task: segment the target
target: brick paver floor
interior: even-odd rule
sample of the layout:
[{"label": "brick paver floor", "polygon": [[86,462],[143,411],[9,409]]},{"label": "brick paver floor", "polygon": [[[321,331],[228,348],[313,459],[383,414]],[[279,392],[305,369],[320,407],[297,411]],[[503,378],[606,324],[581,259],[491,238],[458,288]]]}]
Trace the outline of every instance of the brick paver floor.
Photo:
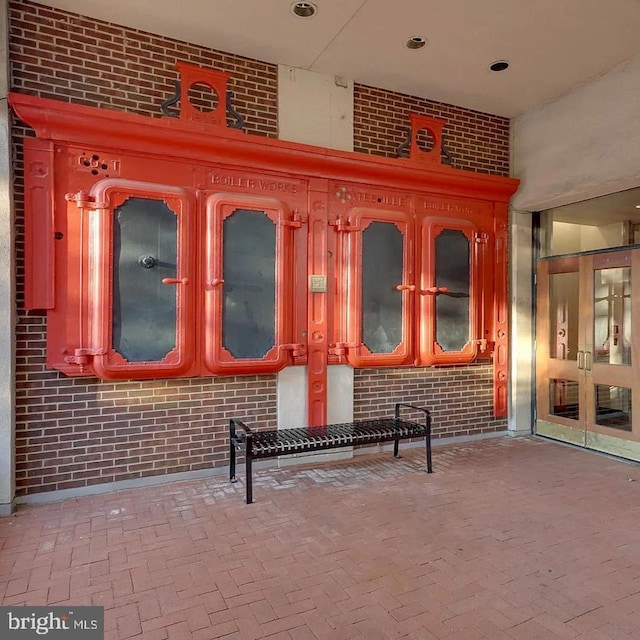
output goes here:
[{"label": "brick paver floor", "polygon": [[422,449],[405,450],[399,461],[386,454],[359,457],[352,461],[257,471],[254,505],[245,506],[243,483],[231,487],[223,476],[132,490],[38,506],[22,506],[14,517],[0,519],[0,602],[5,605],[103,605],[107,639],[143,638],[151,640],[210,639],[330,640],[405,638],[420,640],[640,639],[640,467],[534,438],[503,438],[435,448],[435,474],[424,474]]}]

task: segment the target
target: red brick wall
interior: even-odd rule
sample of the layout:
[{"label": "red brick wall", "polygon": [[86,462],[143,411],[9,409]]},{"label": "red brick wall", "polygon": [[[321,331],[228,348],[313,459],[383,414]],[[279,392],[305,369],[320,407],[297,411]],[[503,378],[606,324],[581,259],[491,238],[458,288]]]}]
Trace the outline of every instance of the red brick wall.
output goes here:
[{"label": "red brick wall", "polygon": [[41,342],[42,325],[37,321],[29,324],[22,322],[18,333],[17,420],[17,475],[18,495],[79,487],[107,482],[204,469],[226,465],[229,456],[226,437],[230,417],[249,416],[262,426],[275,426],[276,376],[259,376],[113,383],[94,380],[65,378],[54,372],[46,372],[39,363],[41,357],[31,356],[30,342]]},{"label": "red brick wall", "polygon": [[[22,313],[23,277],[23,211],[22,136],[32,134],[17,123],[14,129],[15,189],[17,235],[19,323],[17,329],[17,475],[18,495],[226,465],[226,428],[230,416],[243,416],[268,428],[276,425],[276,399],[275,376],[261,376],[142,382],[102,382],[95,379],[71,379],[45,368],[45,318]],[[273,137],[277,136],[277,68],[272,65],[101,22],[20,0],[10,1],[10,53],[12,90],[35,95],[159,117],[159,104],[173,94],[174,66],[177,59],[230,72],[233,77],[229,86],[235,94],[234,105],[245,118],[249,133]],[[508,122],[500,118],[367,87],[355,86],[356,150],[391,156],[402,139],[409,109],[451,119],[445,130],[448,146],[458,167],[500,174],[507,172]],[[458,434],[504,428],[504,422],[491,419],[491,368],[487,365],[455,368],[356,371],[355,417],[386,414],[394,401],[405,400],[435,407],[437,433]]]},{"label": "red brick wall", "polygon": [[377,88],[356,84],[354,88],[354,151],[396,158],[396,150],[406,139],[406,130],[409,126],[409,113],[414,112],[447,120],[443,132],[445,145],[453,158],[452,166],[456,168],[504,176],[509,176],[509,119]]},{"label": "red brick wall", "polygon": [[489,364],[474,364],[467,366],[428,368],[361,369],[355,371],[354,390],[354,419],[366,419],[388,416],[393,404],[397,402],[411,403],[431,409],[434,437],[466,436],[473,434],[506,430],[506,420],[493,418],[493,387],[492,383],[493,367]]},{"label": "red brick wall", "polygon": [[174,63],[181,61],[232,73],[229,88],[234,94],[234,106],[245,119],[247,132],[277,138],[277,66],[107,23],[46,7],[22,0],[10,1],[10,53],[12,90],[64,101],[159,117],[161,103],[174,94],[174,80],[178,78]]},{"label": "red brick wall", "polygon": [[[72,379],[45,368],[45,317],[23,314],[23,207],[22,136],[32,133],[17,123],[14,129],[18,273],[17,381],[16,422],[18,495],[219,466],[227,463],[226,435],[229,417],[247,416],[265,426],[275,426],[275,376],[140,382],[104,382],[94,379]],[[228,87],[235,93],[234,105],[246,120],[247,132],[272,137],[277,135],[277,67],[272,65],[85,18],[21,0],[10,2],[10,53],[12,90],[44,97],[159,117],[159,105],[174,93],[175,62],[179,60],[230,72],[233,76]]]}]

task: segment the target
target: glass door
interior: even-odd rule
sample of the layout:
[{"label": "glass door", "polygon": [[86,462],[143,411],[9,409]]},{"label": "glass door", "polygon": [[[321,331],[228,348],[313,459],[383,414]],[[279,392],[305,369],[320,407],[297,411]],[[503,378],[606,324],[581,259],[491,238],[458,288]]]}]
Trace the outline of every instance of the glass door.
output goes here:
[{"label": "glass door", "polygon": [[560,439],[584,446],[586,442],[585,425],[585,408],[581,398],[580,385],[582,369],[578,361],[580,338],[579,316],[580,288],[579,258],[571,257],[539,262],[538,272],[538,307],[536,352],[537,374],[537,433]]},{"label": "glass door", "polygon": [[640,321],[638,294],[633,288],[634,282],[639,282],[640,249],[597,252],[565,258],[557,258],[540,261],[538,272],[537,399],[537,433],[636,460],[640,459],[640,426],[638,384],[640,366],[633,342],[634,324]]}]

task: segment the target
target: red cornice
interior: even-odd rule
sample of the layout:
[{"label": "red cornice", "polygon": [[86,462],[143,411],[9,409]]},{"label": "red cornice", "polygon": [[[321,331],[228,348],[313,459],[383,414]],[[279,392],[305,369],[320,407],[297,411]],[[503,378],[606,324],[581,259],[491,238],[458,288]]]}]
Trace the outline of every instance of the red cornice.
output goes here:
[{"label": "red cornice", "polygon": [[336,150],[250,135],[234,130],[199,122],[185,121],[167,117],[156,118],[73,104],[16,93],[9,93],[9,103],[19,119],[33,128],[39,138],[68,143],[199,161],[346,181],[350,180],[388,187],[415,189],[416,183],[423,184],[429,193],[507,202],[519,186],[519,180],[455,169],[447,166],[407,159],[393,159]]}]

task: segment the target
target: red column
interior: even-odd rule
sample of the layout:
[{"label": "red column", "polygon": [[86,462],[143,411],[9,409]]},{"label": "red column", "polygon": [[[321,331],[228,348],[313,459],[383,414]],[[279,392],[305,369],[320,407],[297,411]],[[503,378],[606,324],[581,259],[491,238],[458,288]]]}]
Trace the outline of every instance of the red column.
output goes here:
[{"label": "red column", "polygon": [[310,182],[309,196],[308,237],[308,322],[307,333],[308,354],[307,377],[308,426],[325,425],[327,420],[327,375],[329,335],[328,319],[329,305],[329,297],[332,293],[334,287],[328,283],[333,280],[329,273],[328,218],[328,185],[326,180],[317,179]]},{"label": "red column", "polygon": [[507,415],[508,391],[508,363],[509,359],[508,350],[508,305],[509,307],[507,278],[508,209],[508,204],[499,202],[495,206],[495,232],[496,254],[494,319],[495,342],[494,359],[494,416],[503,417]]}]

